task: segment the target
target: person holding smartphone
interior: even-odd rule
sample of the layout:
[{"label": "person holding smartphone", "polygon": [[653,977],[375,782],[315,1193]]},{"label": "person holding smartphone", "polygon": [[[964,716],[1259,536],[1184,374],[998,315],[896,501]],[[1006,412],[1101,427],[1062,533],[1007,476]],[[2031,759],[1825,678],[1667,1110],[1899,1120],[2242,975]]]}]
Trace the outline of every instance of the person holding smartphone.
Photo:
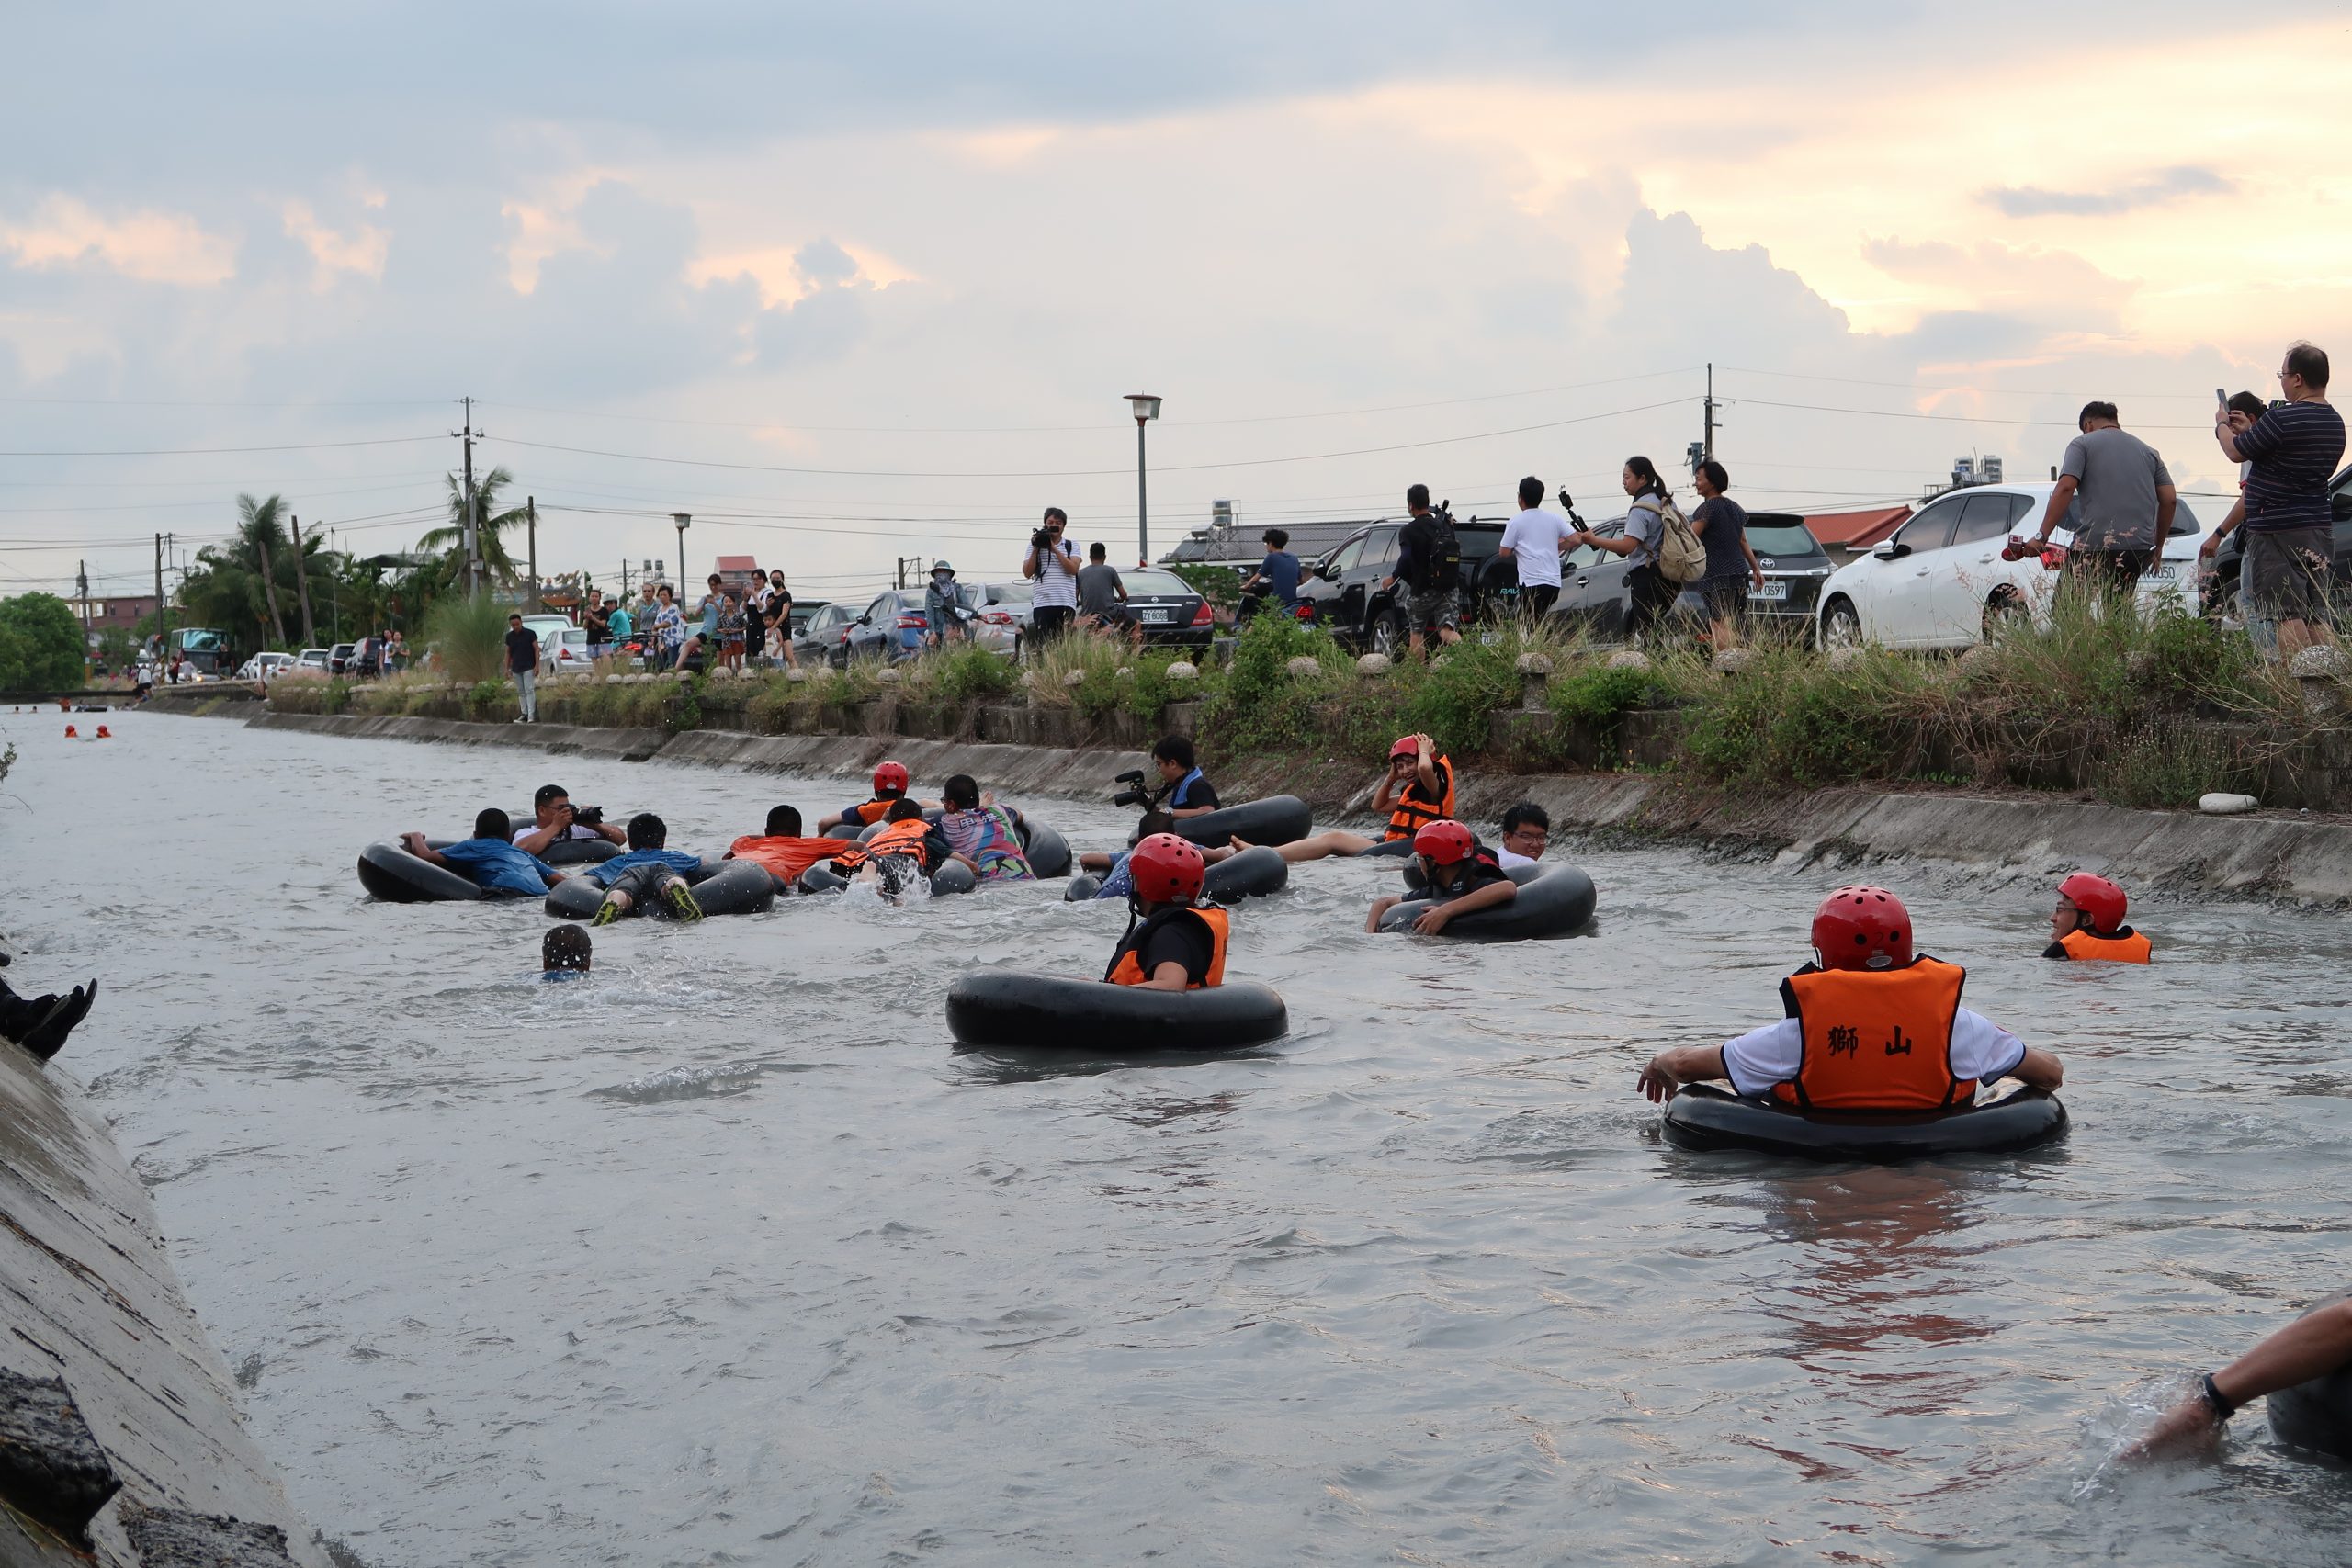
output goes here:
[{"label": "person holding smartphone", "polygon": [[1022,568],[1023,576],[1034,581],[1032,636],[1040,644],[1052,640],[1069,627],[1076,614],[1078,599],[1078,575],[1085,563],[1063,538],[1068,521],[1066,513],[1057,506],[1046,509],[1041,527],[1033,534]]}]

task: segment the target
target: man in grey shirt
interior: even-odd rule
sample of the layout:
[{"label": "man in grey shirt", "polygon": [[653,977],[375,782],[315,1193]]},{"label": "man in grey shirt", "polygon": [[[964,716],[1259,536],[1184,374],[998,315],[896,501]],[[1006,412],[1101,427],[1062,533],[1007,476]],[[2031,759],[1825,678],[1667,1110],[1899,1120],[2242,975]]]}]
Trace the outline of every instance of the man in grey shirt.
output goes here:
[{"label": "man in grey shirt", "polygon": [[2134,594],[2139,579],[2159,563],[2163,540],[2170,531],[2177,502],[2177,489],[2158,452],[2120,427],[2116,405],[2096,400],[2085,406],[2077,419],[2081,434],[2068,445],[2039,534],[2044,545],[2073,505],[2080,507],[2068,555],[2065,582],[2079,592]]},{"label": "man in grey shirt", "polygon": [[1080,569],[1075,576],[1080,620],[1088,627],[1103,631],[1138,633],[1139,626],[1131,626],[1125,602],[1127,595],[1117,570],[1107,563],[1106,547],[1098,540],[1089,547],[1089,564]]}]

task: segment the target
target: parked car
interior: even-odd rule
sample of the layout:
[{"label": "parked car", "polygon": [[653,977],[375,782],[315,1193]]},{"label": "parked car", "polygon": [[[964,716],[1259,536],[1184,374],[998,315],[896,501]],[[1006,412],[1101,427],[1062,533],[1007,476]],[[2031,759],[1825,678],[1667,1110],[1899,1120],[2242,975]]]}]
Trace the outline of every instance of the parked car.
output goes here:
[{"label": "parked car", "polygon": [[792,618],[794,659],[805,664],[841,666],[844,661],[842,649],[847,630],[856,613],[850,606],[838,601],[820,604],[804,619],[797,605]]},{"label": "parked car", "polygon": [[357,646],[352,642],[342,642],[334,645],[329,650],[327,667],[330,673],[335,675],[344,675],[349,673],[349,664]]},{"label": "parked car", "polygon": [[[1755,513],[1749,514],[1747,535],[1766,582],[1763,590],[1748,589],[1747,613],[1760,627],[1784,626],[1810,638],[1818,592],[1836,568],[1797,513]],[[1562,591],[1550,614],[1601,640],[1622,639],[1631,604],[1626,558],[1589,546],[1579,546],[1564,558]],[[1703,618],[1703,608],[1689,594],[1679,596],[1676,611]],[[1623,518],[1594,526],[1593,532],[1606,538],[1623,535]]]},{"label": "parked car", "polygon": [[560,637],[564,631],[575,628],[569,617],[560,614],[537,613],[523,615],[523,626],[535,634],[540,645],[541,668],[545,668],[549,645]]},{"label": "parked car", "polygon": [[295,657],[291,668],[295,672],[326,674],[330,672],[330,649],[320,648],[304,649]]},{"label": "parked car", "polygon": [[[1403,589],[1385,590],[1380,586],[1394,570],[1403,520],[1382,520],[1351,535],[1303,576],[1298,589],[1304,617],[1326,626],[1342,645],[1353,649],[1392,653],[1407,642],[1404,610],[1397,599]],[[1462,618],[1465,626],[1485,612],[1489,592],[1482,579],[1500,543],[1503,523],[1455,519],[1454,529],[1461,551]]]},{"label": "parked car", "polygon": [[[1821,588],[1816,635],[1826,648],[1867,641],[1909,649],[1962,649],[1981,642],[2003,616],[2024,612],[2045,623],[2057,576],[2032,555],[2005,562],[2000,553],[2008,535],[2036,531],[2053,486],[2046,483],[1973,487],[1944,494],[1927,504],[1870,554],[1838,570]],[[2198,605],[2197,563],[2204,528],[2187,502],[2180,502],[2157,567],[2141,580],[2138,592],[2143,605],[2170,600],[2193,613]],[[2052,542],[2064,546],[2071,537],[2071,526],[2063,524]]]},{"label": "parked car", "polygon": [[914,656],[922,647],[929,629],[923,589],[895,589],[883,592],[867,604],[849,623],[837,663],[861,659],[880,658],[893,663]]},{"label": "parked car", "polygon": [[1212,608],[1204,595],[1174,572],[1150,566],[1122,570],[1120,578],[1127,594],[1126,605],[1148,647],[1180,647],[1204,655],[1216,633]]},{"label": "parked car", "polygon": [[559,630],[541,633],[539,646],[541,672],[552,674],[583,671],[593,667],[587,631],[582,626],[566,625]]},{"label": "parked car", "polygon": [[235,680],[265,682],[277,677],[294,663],[294,656],[281,652],[261,652],[248,660],[236,672]]},{"label": "parked car", "polygon": [[[2330,592],[2340,616],[2352,611],[2352,467],[2346,468],[2332,482],[2333,556]],[[2232,621],[2240,619],[2238,603],[2242,572],[2245,535],[2243,529],[2233,529],[2214,556],[2214,576],[2204,585],[2207,611]]]},{"label": "parked car", "polygon": [[1034,584],[1026,580],[979,584],[975,619],[967,625],[974,642],[995,652],[1017,656],[1026,644],[1033,625]]}]

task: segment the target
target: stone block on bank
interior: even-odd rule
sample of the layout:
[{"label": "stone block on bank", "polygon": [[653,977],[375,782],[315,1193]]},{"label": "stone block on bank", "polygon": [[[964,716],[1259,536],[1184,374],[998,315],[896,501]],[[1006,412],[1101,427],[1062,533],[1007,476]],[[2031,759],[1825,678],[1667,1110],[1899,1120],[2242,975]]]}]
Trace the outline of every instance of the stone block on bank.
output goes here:
[{"label": "stone block on bank", "polygon": [[1394,668],[1393,660],[1387,656],[1377,652],[1368,652],[1359,657],[1356,662],[1356,670],[1360,675],[1375,678],[1387,675]]},{"label": "stone block on bank", "polygon": [[2256,796],[2250,795],[2222,792],[2202,794],[2199,801],[2199,811],[2205,815],[2223,816],[2243,814],[2256,809],[2258,804]]},{"label": "stone block on bank", "polygon": [[1286,662],[1287,673],[1295,680],[1313,680],[1318,678],[1321,672],[1320,662],[1312,656],[1295,656]]},{"label": "stone block on bank", "polygon": [[1712,660],[1712,668],[1718,672],[1728,675],[1743,673],[1751,670],[1756,666],[1758,657],[1755,649],[1745,647],[1731,647],[1716,651]]},{"label": "stone block on bank", "polygon": [[1170,663],[1166,671],[1167,679],[1176,682],[1186,682],[1197,680],[1200,672],[1197,666],[1188,661],[1180,660]]},{"label": "stone block on bank", "polygon": [[1651,661],[1646,654],[1639,650],[1627,649],[1618,650],[1610,654],[1605,661],[1605,668],[1615,670],[1647,671],[1651,666]]}]

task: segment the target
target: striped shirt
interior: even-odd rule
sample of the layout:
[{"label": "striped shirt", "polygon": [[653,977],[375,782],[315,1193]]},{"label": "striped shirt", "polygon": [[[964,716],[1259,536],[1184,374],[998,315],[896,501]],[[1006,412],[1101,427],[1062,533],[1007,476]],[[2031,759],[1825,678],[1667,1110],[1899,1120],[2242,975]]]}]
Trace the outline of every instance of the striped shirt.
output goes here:
[{"label": "striped shirt", "polygon": [[2346,446],[2344,418],[2327,402],[2303,401],[2274,405],[2234,440],[2239,454],[2253,463],[2244,487],[2246,509],[2244,525],[2247,530],[2267,532],[2330,525],[2330,481]]}]

